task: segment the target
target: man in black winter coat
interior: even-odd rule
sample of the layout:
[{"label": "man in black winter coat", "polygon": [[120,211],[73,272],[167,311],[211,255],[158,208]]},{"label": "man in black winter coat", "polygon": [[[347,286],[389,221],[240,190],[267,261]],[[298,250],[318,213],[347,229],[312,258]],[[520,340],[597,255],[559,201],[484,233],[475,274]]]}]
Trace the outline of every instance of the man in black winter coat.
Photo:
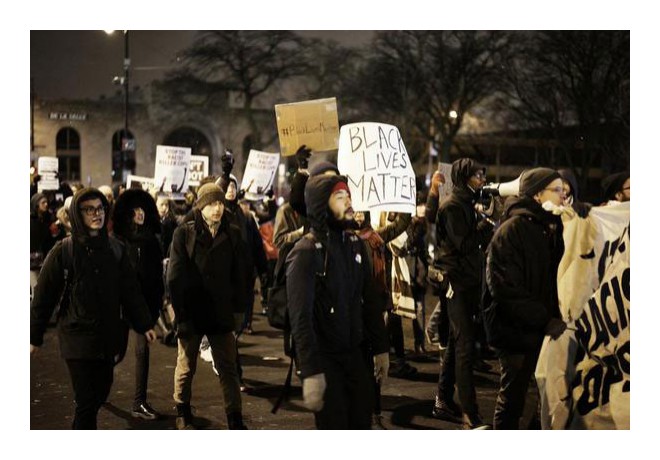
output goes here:
[{"label": "man in black winter coat", "polygon": [[374,373],[378,381],[384,377],[389,363],[387,336],[380,303],[368,296],[375,290],[366,288],[372,279],[362,241],[355,235],[346,231],[354,217],[346,177],[321,175],[309,178],[305,191],[307,214],[311,227],[310,234],[300,239],[287,258],[287,286],[289,315],[303,383],[303,395],[306,406],[315,413],[316,426],[320,429],[370,429],[373,404],[373,392],[367,367],[361,349],[364,340],[368,340],[374,355]]},{"label": "man in black winter coat", "polygon": [[535,168],[524,173],[521,178],[519,196],[507,200],[503,222],[496,232],[488,249],[487,266],[487,281],[488,289],[484,297],[484,317],[489,344],[497,350],[502,372],[494,419],[494,429],[517,429],[523,411],[528,385],[534,371],[544,336],[549,335],[555,339],[565,330],[566,324],[560,319],[557,288],[557,269],[563,253],[562,227],[560,218],[552,213],[552,208],[561,204],[563,199],[562,179],[556,171],[546,168]]},{"label": "man in black winter coat", "polygon": [[96,429],[97,412],[108,396],[113,379],[113,369],[116,361],[126,351],[127,327],[122,318],[127,318],[138,333],[144,333],[148,342],[153,342],[156,338],[148,308],[140,291],[136,275],[123,244],[107,234],[105,214],[109,205],[104,195],[95,188],[79,190],[73,198],[69,211],[72,229],[72,260],[64,254],[65,246],[59,241],[49,253],[39,276],[31,306],[30,333],[31,355],[35,354],[43,343],[43,337],[49,320],[61,297],[58,318],[58,332],[61,354],[66,361],[70,373],[76,406],[73,429]]},{"label": "man in black winter coat", "polygon": [[[440,203],[436,219],[436,236],[438,248],[434,265],[449,278],[450,287],[447,297],[447,311],[450,323],[450,335],[441,370],[434,413],[437,418],[462,417],[463,427],[469,429],[484,426],[479,414],[473,377],[473,363],[476,334],[474,318],[479,309],[484,257],[484,251],[492,234],[493,227],[486,219],[480,220],[475,209],[478,194],[485,183],[485,168],[469,158],[460,158],[453,163],[451,175],[454,186],[451,195]],[[453,400],[455,383],[457,388],[460,405],[460,410]]]},{"label": "man in black winter coat", "polygon": [[200,186],[193,214],[193,220],[178,227],[173,236],[168,274],[168,281],[172,303],[176,316],[178,332],[178,355],[174,378],[174,399],[177,405],[177,416],[176,425],[178,429],[194,429],[190,404],[192,393],[192,381],[195,373],[200,344],[204,335],[208,337],[214,362],[219,374],[229,429],[243,429],[241,396],[236,360],[236,346],[233,332],[235,328],[235,315],[245,312],[245,281],[240,230],[231,224],[225,212],[224,193],[220,187],[212,182]]}]

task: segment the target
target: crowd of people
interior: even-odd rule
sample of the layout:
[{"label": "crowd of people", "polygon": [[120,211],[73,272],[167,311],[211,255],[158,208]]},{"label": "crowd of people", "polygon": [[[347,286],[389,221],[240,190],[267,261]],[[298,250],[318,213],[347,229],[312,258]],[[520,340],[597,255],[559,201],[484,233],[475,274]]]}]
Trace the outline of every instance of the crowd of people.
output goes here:
[{"label": "crowd of people", "polygon": [[[431,342],[441,349],[438,384],[431,416],[459,423],[466,429],[518,429],[544,336],[559,337],[567,327],[560,315],[557,293],[557,269],[563,253],[562,222],[555,210],[567,206],[584,218],[594,205],[580,201],[573,172],[540,167],[527,170],[520,176],[518,193],[507,198],[485,193],[486,167],[467,157],[452,163],[452,189],[440,200],[445,178],[438,170],[432,177],[430,190],[418,192],[416,214],[354,211],[348,181],[332,162],[322,161],[309,168],[311,150],[302,145],[296,154],[297,170],[291,179],[290,199],[278,208],[272,189],[259,201],[247,201],[233,173],[233,155],[222,157],[222,175],[206,177],[180,204],[163,194],[118,186],[84,187],[80,184],[64,184],[61,191],[39,193],[30,188],[31,354],[38,353],[49,325],[56,322],[61,354],[69,370],[75,401],[74,429],[95,429],[97,414],[110,392],[114,366],[124,358],[130,328],[135,336],[135,394],[131,415],[152,421],[161,415],[148,403],[149,344],[158,338],[178,348],[173,380],[177,430],[196,428],[191,408],[192,385],[199,357],[211,361],[221,386],[228,429],[245,429],[241,393],[245,391],[237,342],[243,333],[252,334],[256,284],[259,280],[264,314],[269,305],[268,288],[282,282],[276,274],[283,273],[286,298],[285,352],[293,358],[307,408],[313,412],[318,429],[367,429],[380,422],[381,387],[387,377],[414,379],[417,371],[405,358],[403,321],[411,317],[415,351],[424,353]],[[494,415],[480,413],[473,372],[494,356],[500,361],[500,383]],[[603,180],[603,207],[630,200],[630,174],[622,171]],[[432,315],[425,321],[425,302],[429,289],[438,300]],[[436,249],[429,255],[429,240]]]}]

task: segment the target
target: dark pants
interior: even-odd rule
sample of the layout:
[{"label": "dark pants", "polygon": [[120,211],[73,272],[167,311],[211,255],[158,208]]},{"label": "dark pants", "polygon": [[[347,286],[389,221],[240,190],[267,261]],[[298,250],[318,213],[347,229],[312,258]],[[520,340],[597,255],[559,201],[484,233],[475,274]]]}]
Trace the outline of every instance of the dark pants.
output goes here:
[{"label": "dark pants", "polygon": [[464,413],[471,415],[478,415],[478,410],[473,375],[473,362],[475,339],[475,331],[474,316],[479,304],[479,291],[476,289],[472,291],[455,291],[453,297],[447,300],[447,311],[450,323],[450,334],[441,369],[438,387],[438,398],[449,401],[453,400],[454,384],[457,388],[459,401]]},{"label": "dark pants", "polygon": [[394,349],[395,353],[395,357],[400,360],[404,359],[405,355],[404,342],[404,337],[402,325],[402,320],[400,316],[390,311],[388,314],[388,330],[390,337],[390,342]]},{"label": "dark pants", "polygon": [[523,413],[528,386],[536,366],[540,350],[526,353],[511,353],[499,350],[498,356],[501,368],[500,386],[496,402],[493,429],[518,429],[520,419]]},{"label": "dark pants", "polygon": [[373,407],[373,396],[374,390],[373,383],[369,378],[369,371],[365,365],[364,356],[359,348],[347,354],[331,355],[323,355],[322,364],[327,386],[324,396],[323,410],[315,413],[315,420],[317,429],[370,429]]},{"label": "dark pants", "polygon": [[146,402],[148,382],[149,368],[150,359],[149,356],[149,348],[146,337],[142,334],[132,332],[135,338],[135,387],[134,406],[137,407],[142,403]]},{"label": "dark pants", "polygon": [[75,414],[72,426],[73,429],[97,429],[97,413],[108,397],[113,380],[113,374],[114,364],[112,360],[66,360],[69,371],[74,392],[75,408]]}]

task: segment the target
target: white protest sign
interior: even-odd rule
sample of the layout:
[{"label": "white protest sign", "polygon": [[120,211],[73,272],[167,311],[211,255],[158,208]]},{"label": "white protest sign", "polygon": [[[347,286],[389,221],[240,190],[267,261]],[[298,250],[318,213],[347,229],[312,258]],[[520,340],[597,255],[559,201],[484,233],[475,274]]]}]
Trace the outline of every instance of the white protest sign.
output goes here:
[{"label": "white protest sign", "polygon": [[542,426],[551,428],[602,429],[630,429],[630,207],[628,202],[617,206],[593,207],[587,218],[563,218],[565,251],[558,270],[558,292],[561,312],[564,319],[574,321],[574,332],[562,350],[546,346],[538,361],[547,363],[546,368],[552,370],[552,375],[547,371],[537,375],[542,404]]},{"label": "white protest sign", "polygon": [[140,184],[141,190],[149,191],[155,189],[154,182],[154,178],[132,175],[128,174],[126,182],[126,189],[136,188],[134,184]]},{"label": "white protest sign", "polygon": [[389,211],[415,214],[416,208],[416,180],[412,165],[399,131],[395,126],[381,123],[364,122],[341,126],[338,156],[338,168],[342,174],[347,175],[353,207],[356,211]]},{"label": "white protest sign", "polygon": [[45,190],[58,190],[60,185],[57,176],[59,166],[59,162],[58,158],[49,156],[50,157],[38,157],[38,172],[40,176],[40,180],[37,187],[40,193]]},{"label": "white protest sign", "polygon": [[191,155],[190,160],[190,175],[189,186],[199,186],[202,179],[208,176],[209,172],[209,157],[202,155]]},{"label": "white protest sign", "polygon": [[159,192],[177,195],[185,193],[188,189],[188,185],[190,178],[190,166],[191,148],[157,145],[154,179],[155,185]]},{"label": "white protest sign", "polygon": [[268,153],[255,150],[251,150],[247,162],[241,185],[241,189],[246,191],[246,198],[249,200],[256,200],[262,197],[274,183],[280,159],[279,153]]}]

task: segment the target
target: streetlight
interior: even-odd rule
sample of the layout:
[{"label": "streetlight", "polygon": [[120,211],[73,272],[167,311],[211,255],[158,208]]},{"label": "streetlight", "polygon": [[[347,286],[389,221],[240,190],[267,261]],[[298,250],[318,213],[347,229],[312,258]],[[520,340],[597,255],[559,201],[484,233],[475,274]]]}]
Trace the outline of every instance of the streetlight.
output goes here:
[{"label": "streetlight", "polygon": [[[115,76],[113,80],[114,83],[123,85],[124,89],[124,135],[121,139],[121,160],[122,182],[125,182],[127,178],[127,157],[129,152],[135,152],[135,144],[129,137],[129,70],[130,66],[129,45],[129,30],[123,30],[124,40],[124,60],[123,62],[124,76],[120,77]],[[114,30],[104,30],[109,35],[113,34]]]}]

